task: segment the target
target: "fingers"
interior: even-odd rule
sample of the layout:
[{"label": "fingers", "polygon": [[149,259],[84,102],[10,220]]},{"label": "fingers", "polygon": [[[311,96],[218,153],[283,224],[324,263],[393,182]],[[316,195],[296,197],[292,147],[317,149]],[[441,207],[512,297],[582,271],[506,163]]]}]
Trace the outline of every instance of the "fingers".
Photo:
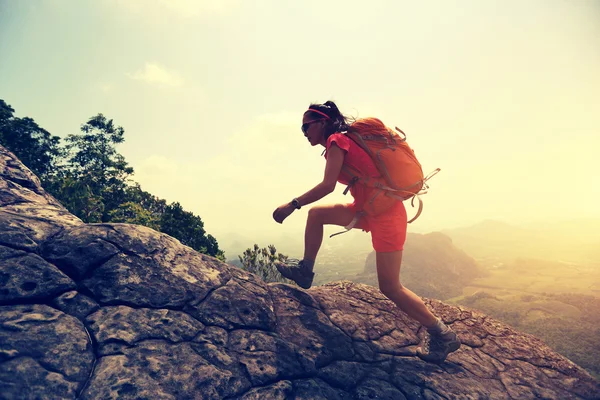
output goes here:
[{"label": "fingers", "polygon": [[287,212],[285,206],[282,206],[278,208],[273,212],[273,219],[277,222],[281,224],[290,214],[290,212]]},{"label": "fingers", "polygon": [[273,213],[273,218],[276,222],[281,224],[283,221],[283,219],[281,217],[281,211],[278,209],[276,209]]}]

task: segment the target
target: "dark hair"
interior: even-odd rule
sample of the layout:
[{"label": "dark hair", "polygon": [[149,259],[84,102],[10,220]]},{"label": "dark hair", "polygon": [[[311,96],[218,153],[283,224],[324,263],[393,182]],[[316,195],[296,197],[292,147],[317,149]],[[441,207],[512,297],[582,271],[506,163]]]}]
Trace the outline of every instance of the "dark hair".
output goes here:
[{"label": "dark hair", "polygon": [[344,132],[348,130],[349,126],[353,121],[352,118],[344,116],[333,101],[328,101],[323,104],[314,103],[310,104],[309,108],[306,112],[311,114],[316,118],[324,116],[316,112],[311,113],[311,109],[317,110],[327,115],[331,119],[326,119],[325,132],[324,136],[326,140],[331,135],[337,132]]}]

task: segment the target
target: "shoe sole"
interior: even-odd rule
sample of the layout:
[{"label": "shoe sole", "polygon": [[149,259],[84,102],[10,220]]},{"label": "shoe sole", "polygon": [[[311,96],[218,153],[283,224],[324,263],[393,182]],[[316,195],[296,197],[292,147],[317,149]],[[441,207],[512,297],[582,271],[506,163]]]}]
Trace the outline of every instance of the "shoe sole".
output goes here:
[{"label": "shoe sole", "polygon": [[298,285],[304,289],[308,289],[312,286],[312,282],[308,284],[302,284],[298,282],[296,282]]},{"label": "shoe sole", "polygon": [[[304,289],[309,289],[312,285],[313,278],[308,283],[300,282],[296,281],[291,274],[291,270],[289,274],[288,273],[289,269],[287,267],[283,266],[281,269],[279,265],[275,265],[280,274],[287,279],[294,281],[296,284]],[[314,273],[313,276],[314,278]]]},{"label": "shoe sole", "polygon": [[458,340],[450,342],[447,345],[447,352],[446,350],[445,355],[442,359],[429,358],[429,357],[420,355],[418,349],[417,350],[417,356],[423,360],[424,361],[439,364],[445,361],[448,355],[453,352],[457,350],[461,347],[461,342]]},{"label": "shoe sole", "polygon": [[453,352],[457,350],[461,347],[461,342],[457,340],[458,341],[454,341],[448,344],[448,354]]},{"label": "shoe sole", "polygon": [[[294,280],[298,285],[304,289],[309,289],[312,285],[313,280],[311,277],[310,282],[299,282]],[[314,278],[314,273],[313,276]]]}]

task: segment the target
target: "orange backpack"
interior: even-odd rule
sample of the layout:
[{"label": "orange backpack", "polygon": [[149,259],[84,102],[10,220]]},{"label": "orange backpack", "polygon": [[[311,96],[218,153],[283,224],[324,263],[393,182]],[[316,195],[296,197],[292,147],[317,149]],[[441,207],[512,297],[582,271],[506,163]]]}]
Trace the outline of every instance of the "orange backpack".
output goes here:
[{"label": "orange backpack", "polygon": [[344,192],[345,195],[353,184],[360,183],[375,189],[373,196],[365,203],[364,213],[371,215],[377,215],[386,211],[397,201],[402,201],[417,198],[419,202],[419,207],[416,216],[407,222],[412,223],[420,215],[423,205],[419,195],[424,194],[428,188],[426,181],[439,172],[439,168],[435,170],[425,178],[423,173],[422,168],[413,151],[406,142],[406,134],[396,127],[396,132],[384,125],[382,121],[376,118],[365,118],[358,120],[351,125],[345,134],[355,142],[371,157],[380,173],[381,178],[375,179],[359,175],[359,172],[344,164],[342,171],[350,176],[350,183]]}]

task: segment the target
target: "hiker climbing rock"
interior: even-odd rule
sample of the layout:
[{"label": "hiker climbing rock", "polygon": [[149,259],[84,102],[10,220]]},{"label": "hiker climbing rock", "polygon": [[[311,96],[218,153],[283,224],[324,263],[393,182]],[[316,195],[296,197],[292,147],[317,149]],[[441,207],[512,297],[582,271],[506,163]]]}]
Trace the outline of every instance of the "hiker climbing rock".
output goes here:
[{"label": "hiker climbing rock", "polygon": [[[295,210],[319,200],[334,191],[337,182],[348,186],[344,193],[349,191],[354,200],[351,204],[342,204],[315,206],[309,210],[305,232],[305,248],[302,260],[290,260],[275,265],[281,274],[306,289],[311,287],[314,276],[313,267],[322,242],[324,225],[336,225],[351,229],[360,229],[371,233],[373,247],[376,253],[376,261],[379,289],[404,312],[427,328],[429,334],[424,342],[417,350],[417,355],[426,361],[443,362],[449,353],[457,350],[461,344],[455,332],[432,313],[418,296],[400,283],[400,271],[407,230],[407,213],[402,200],[414,199],[427,188],[426,181],[438,171],[424,178],[421,166],[412,150],[406,142],[406,137],[400,129],[392,130],[385,126],[378,118],[368,118],[353,120],[342,115],[334,102],[328,101],[323,104],[311,104],[303,116],[301,129],[311,146],[322,145],[325,149],[326,166],[323,180],[312,189],[277,208],[273,214],[274,221],[281,223]],[[423,205],[419,202],[419,214]]]}]

